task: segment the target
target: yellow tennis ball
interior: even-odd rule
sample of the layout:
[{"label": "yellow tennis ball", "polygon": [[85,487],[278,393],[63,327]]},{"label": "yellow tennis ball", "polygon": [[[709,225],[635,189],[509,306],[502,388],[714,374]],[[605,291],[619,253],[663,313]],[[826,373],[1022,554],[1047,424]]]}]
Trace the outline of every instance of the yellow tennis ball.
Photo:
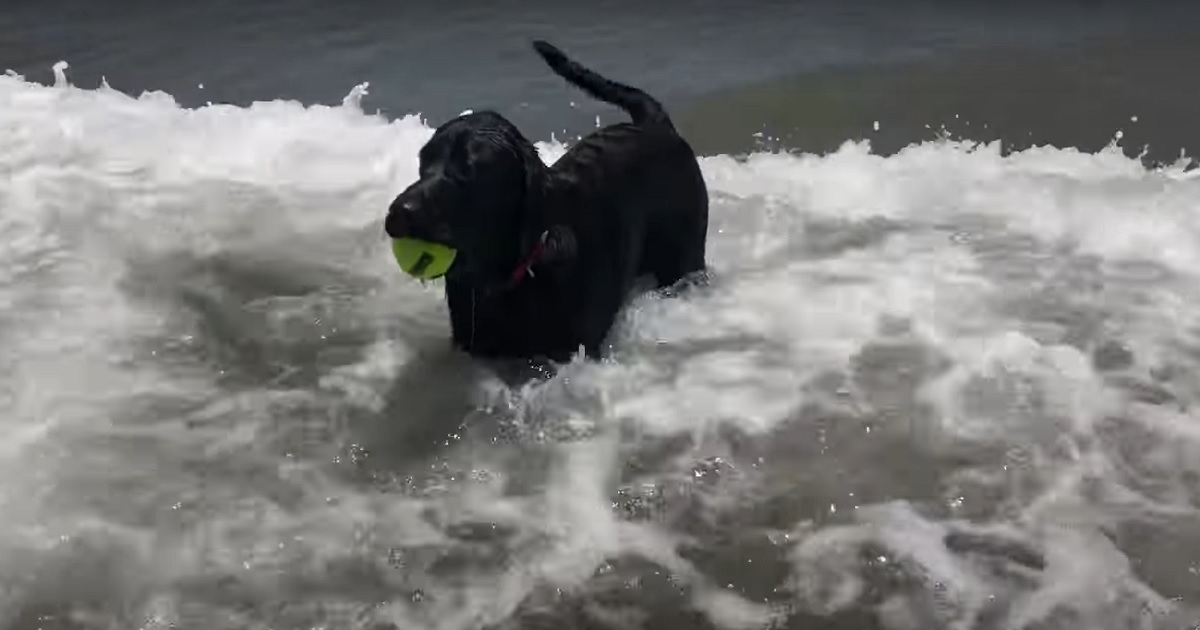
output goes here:
[{"label": "yellow tennis ball", "polygon": [[445,275],[452,265],[456,257],[456,249],[440,244],[412,238],[397,238],[392,240],[392,250],[399,267],[406,273],[415,278],[423,280],[435,279]]}]

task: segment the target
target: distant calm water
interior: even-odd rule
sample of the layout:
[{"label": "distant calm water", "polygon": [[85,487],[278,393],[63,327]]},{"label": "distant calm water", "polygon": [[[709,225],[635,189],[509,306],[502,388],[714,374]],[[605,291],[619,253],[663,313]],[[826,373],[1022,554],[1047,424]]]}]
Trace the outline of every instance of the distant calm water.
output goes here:
[{"label": "distant calm water", "polygon": [[[859,68],[926,63],[968,50],[1062,48],[1089,36],[1157,38],[1169,30],[1186,28],[1200,12],[1182,3],[1156,3],[1150,10],[1121,2],[1092,1],[991,3],[928,0],[910,2],[676,1],[650,4],[628,0],[596,0],[589,3],[504,0],[496,2],[392,2],[365,0],[213,1],[198,3],[48,1],[8,7],[0,17],[0,64],[40,81],[50,80],[50,66],[61,59],[71,63],[71,79],[81,86],[97,85],[103,75],[113,87],[135,94],[147,89],[165,90],[187,106],[211,101],[244,104],[257,100],[294,99],[307,103],[337,103],[359,81],[372,83],[364,107],[394,116],[418,111],[436,123],[467,108],[497,107],[538,139],[567,128],[573,136],[593,126],[596,115],[617,116],[611,108],[590,102],[551,75],[527,47],[531,37],[552,38],[574,55],[612,76],[650,89],[682,114],[707,96],[819,72],[857,77]],[[869,115],[885,118],[888,110],[913,108],[901,80],[884,99],[871,102]],[[727,120],[743,143],[745,128],[764,122],[752,109]],[[1052,52],[1022,69],[1034,73],[1056,59]],[[1040,90],[1042,86],[1026,83],[1003,89]],[[877,80],[862,76],[863,89]]]}]

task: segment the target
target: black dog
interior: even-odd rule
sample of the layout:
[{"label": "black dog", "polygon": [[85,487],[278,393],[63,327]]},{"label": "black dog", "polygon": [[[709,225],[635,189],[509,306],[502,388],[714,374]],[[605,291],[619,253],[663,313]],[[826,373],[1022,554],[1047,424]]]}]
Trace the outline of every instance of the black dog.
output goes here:
[{"label": "black dog", "polygon": [[602,357],[601,347],[637,279],[649,274],[661,290],[704,275],[709,203],[707,189],[692,148],[678,133],[661,104],[641,90],[613,82],[567,58],[559,49],[539,40],[532,45],[554,72],[592,96],[618,106],[629,114],[633,122],[610,125],[580,140],[550,168],[541,161],[534,146],[507,120],[495,112],[467,113],[440,126],[419,153],[419,179],[398,196],[389,209],[384,228],[391,238],[407,236],[443,243],[458,249],[458,256],[445,278],[454,344],[476,357],[567,360],[582,347],[590,358]]}]

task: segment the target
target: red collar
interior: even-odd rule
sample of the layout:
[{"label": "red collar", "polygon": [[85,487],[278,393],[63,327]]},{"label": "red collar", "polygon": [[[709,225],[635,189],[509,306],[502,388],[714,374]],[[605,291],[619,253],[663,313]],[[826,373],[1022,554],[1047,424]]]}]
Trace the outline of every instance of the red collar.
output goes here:
[{"label": "red collar", "polygon": [[519,283],[527,276],[534,277],[533,266],[539,262],[545,253],[548,237],[548,230],[542,233],[537,242],[529,253],[517,266],[511,274],[509,286],[515,286]]}]

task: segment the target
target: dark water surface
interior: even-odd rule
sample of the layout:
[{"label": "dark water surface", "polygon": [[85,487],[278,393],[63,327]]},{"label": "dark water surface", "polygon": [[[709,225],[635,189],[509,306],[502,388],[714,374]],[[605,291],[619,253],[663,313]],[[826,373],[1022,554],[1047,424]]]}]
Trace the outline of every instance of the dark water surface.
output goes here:
[{"label": "dark water surface", "polygon": [[746,151],[769,146],[782,146],[820,153],[831,151],[847,140],[870,140],[873,150],[889,155],[915,141],[947,136],[983,142],[1001,141],[1006,151],[1044,145],[1096,152],[1116,139],[1128,155],[1143,154],[1148,162],[1171,163],[1184,153],[1194,157],[1200,147],[1200,119],[1196,115],[1200,84],[1184,78],[1200,70],[1200,31],[1190,25],[1162,32],[1107,34],[1040,48],[1005,47],[971,51],[904,64],[879,62],[852,69],[830,69],[726,91],[703,98],[680,116],[680,125],[697,139],[697,149],[704,152]]},{"label": "dark water surface", "polygon": [[[527,48],[529,38],[550,38],[604,73],[652,90],[682,116],[698,103],[700,121],[690,131],[709,152],[742,145],[759,126],[790,115],[792,128],[814,115],[811,132],[827,138],[816,143],[825,147],[862,117],[937,125],[960,93],[1035,94],[1053,79],[1060,56],[1077,82],[1099,81],[1106,69],[1074,63],[1076,41],[1105,34],[1116,39],[1102,59],[1133,69],[1148,61],[1136,44],[1194,23],[1197,12],[1183,3],[1157,3],[1147,7],[1115,2],[990,3],[934,1],[893,2],[798,2],[775,0],[644,3],[618,0],[564,3],[541,0],[487,2],[284,1],[175,3],[50,1],[9,6],[0,17],[0,65],[45,82],[53,62],[67,60],[76,85],[96,85],[102,76],[121,91],[164,90],[187,106],[211,101],[244,104],[257,100],[294,99],[307,103],[336,103],[359,81],[372,83],[364,107],[394,116],[418,111],[435,123],[468,108],[497,107],[538,139],[563,128],[577,134],[592,126],[596,115],[613,116],[612,109],[592,102],[562,85]],[[964,51],[998,48],[972,65],[943,67]],[[1015,125],[1046,124],[1033,102],[1020,108]],[[822,110],[850,108],[854,123],[827,120]],[[851,103],[836,106],[820,96],[834,89]],[[1176,65],[1195,57],[1182,50]]]}]

